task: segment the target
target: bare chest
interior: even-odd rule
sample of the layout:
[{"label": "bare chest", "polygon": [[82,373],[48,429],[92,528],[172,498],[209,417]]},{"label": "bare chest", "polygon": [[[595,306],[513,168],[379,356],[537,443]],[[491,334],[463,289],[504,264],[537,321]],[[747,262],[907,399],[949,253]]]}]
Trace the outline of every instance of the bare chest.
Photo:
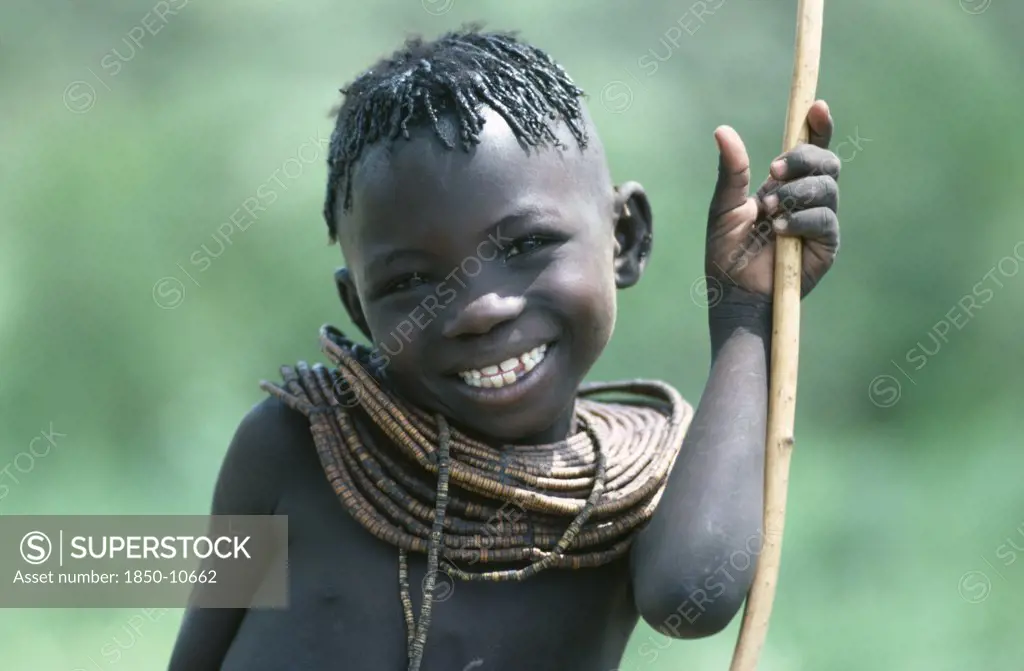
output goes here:
[{"label": "bare chest", "polygon": [[[341,669],[405,670],[407,663],[407,630],[400,593],[398,549],[375,538],[347,514],[321,473],[312,469],[283,495],[278,513],[289,515],[289,546],[290,608],[282,611],[249,611],[226,663],[224,670]],[[430,622],[427,632],[422,670],[485,671],[535,669],[604,671],[615,668],[636,622],[625,559],[601,567],[577,570],[552,569],[520,582],[469,582],[453,579],[442,570],[434,576]],[[415,617],[418,622],[428,582],[425,555],[410,552],[408,585]],[[464,570],[481,569],[463,565]]]}]

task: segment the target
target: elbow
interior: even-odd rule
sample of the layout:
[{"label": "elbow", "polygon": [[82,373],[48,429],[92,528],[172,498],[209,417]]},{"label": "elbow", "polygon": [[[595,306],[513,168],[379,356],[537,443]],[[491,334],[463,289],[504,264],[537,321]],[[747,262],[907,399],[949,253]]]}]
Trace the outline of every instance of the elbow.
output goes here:
[{"label": "elbow", "polygon": [[725,527],[705,520],[700,528],[666,529],[650,526],[643,530],[632,548],[631,567],[635,607],[643,621],[660,634],[675,639],[700,639],[718,634],[730,625],[743,605],[754,579],[759,546],[752,543],[758,536],[742,534],[748,529],[756,529],[757,521],[752,514],[749,523],[732,522]]},{"label": "elbow", "polygon": [[716,572],[693,577],[675,578],[670,581],[651,581],[646,584],[639,581],[636,585],[635,602],[641,618],[654,630],[665,636],[676,639],[697,639],[709,637],[721,632],[732,622],[745,600],[750,582],[741,579],[730,582]]}]

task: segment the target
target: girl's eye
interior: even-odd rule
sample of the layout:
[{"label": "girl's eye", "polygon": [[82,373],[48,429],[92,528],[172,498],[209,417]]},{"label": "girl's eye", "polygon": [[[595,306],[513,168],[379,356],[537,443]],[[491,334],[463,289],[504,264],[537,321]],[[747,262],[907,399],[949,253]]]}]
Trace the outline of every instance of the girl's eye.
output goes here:
[{"label": "girl's eye", "polygon": [[533,251],[543,246],[545,242],[542,238],[535,236],[527,236],[516,241],[511,245],[506,255],[506,259],[510,258],[517,255]]},{"label": "girl's eye", "polygon": [[402,291],[414,288],[427,281],[418,273],[413,273],[392,283],[389,287],[390,292]]}]

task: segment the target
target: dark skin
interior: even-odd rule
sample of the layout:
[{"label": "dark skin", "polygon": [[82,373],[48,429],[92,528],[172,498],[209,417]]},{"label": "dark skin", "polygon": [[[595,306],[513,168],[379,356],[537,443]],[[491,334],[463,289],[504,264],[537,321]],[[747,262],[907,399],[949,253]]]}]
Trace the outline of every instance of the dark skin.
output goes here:
[{"label": "dark skin", "polygon": [[[608,342],[614,326],[616,291],[637,284],[646,266],[653,217],[645,192],[635,181],[614,186],[593,126],[590,147],[581,153],[563,127],[564,151],[523,152],[500,117],[489,112],[481,143],[472,153],[448,152],[424,130],[388,152],[372,147],[356,175],[353,210],[338,214],[347,269],[336,276],[342,300],[356,326],[387,352],[386,381],[396,392],[430,410],[443,412],[457,428],[499,444],[555,441],[570,432],[574,393]],[[819,102],[810,110],[811,143],[781,157],[764,186],[751,197],[749,161],[738,134],[726,126],[715,131],[721,157],[719,180],[710,207],[706,264],[709,282],[723,289],[709,311],[712,363],[709,380],[654,518],[638,534],[629,555],[602,567],[577,571],[549,570],[521,583],[443,583],[434,610],[422,669],[605,671],[617,667],[639,618],[673,638],[699,638],[720,632],[737,614],[751,583],[754,562],[729,561],[738,552],[755,553],[760,545],[764,439],[767,399],[767,351],[771,322],[772,257],[775,234],[804,238],[804,290],[810,290],[832,265],[838,245],[837,195],[838,159],[826,149],[834,126],[825,104]],[[225,458],[213,499],[214,514],[288,514],[291,605],[287,610],[188,610],[171,662],[170,671],[318,669],[404,669],[406,632],[399,600],[396,549],[374,538],[346,513],[324,476],[305,418],[270,398],[253,409],[240,426]],[[503,389],[470,389],[456,374],[513,356],[541,344],[550,346],[545,360],[519,383]],[[410,581],[415,613],[421,604],[425,556],[410,555]],[[789,223],[783,232],[763,223],[781,217]]]}]

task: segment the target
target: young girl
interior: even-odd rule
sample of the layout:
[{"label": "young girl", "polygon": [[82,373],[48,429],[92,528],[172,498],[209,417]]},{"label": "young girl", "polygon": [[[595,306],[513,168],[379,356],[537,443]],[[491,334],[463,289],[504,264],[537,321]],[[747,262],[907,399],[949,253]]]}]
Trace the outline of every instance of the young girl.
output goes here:
[{"label": "young girl", "polygon": [[336,367],[285,367],[283,382],[242,421],[225,457],[213,497],[213,514],[288,515],[290,608],[282,610],[189,610],[169,665],[172,671],[368,670],[606,671],[617,666],[639,617],[667,637],[696,638],[718,633],[733,619],[750,588],[760,537],[774,236],[796,235],[804,239],[803,293],[811,289],[832,265],[838,246],[838,158],[826,149],[834,126],[822,101],[810,109],[811,142],[772,161],[769,180],[751,197],[749,160],[739,135],[724,125],[715,132],[721,159],[707,227],[706,274],[715,296],[709,309],[712,368],[696,414],[671,386],[649,380],[580,387],[610,339],[616,316],[616,292],[639,282],[652,247],[652,208],[640,183],[612,184],[603,149],[578,87],[548,55],[507,35],[470,28],[427,42],[416,39],[369,69],[347,88],[331,143],[325,215],[330,238],[339,241],[347,267],[335,274],[340,297],[353,322],[374,347],[358,346],[335,329],[324,327],[322,345]]}]

